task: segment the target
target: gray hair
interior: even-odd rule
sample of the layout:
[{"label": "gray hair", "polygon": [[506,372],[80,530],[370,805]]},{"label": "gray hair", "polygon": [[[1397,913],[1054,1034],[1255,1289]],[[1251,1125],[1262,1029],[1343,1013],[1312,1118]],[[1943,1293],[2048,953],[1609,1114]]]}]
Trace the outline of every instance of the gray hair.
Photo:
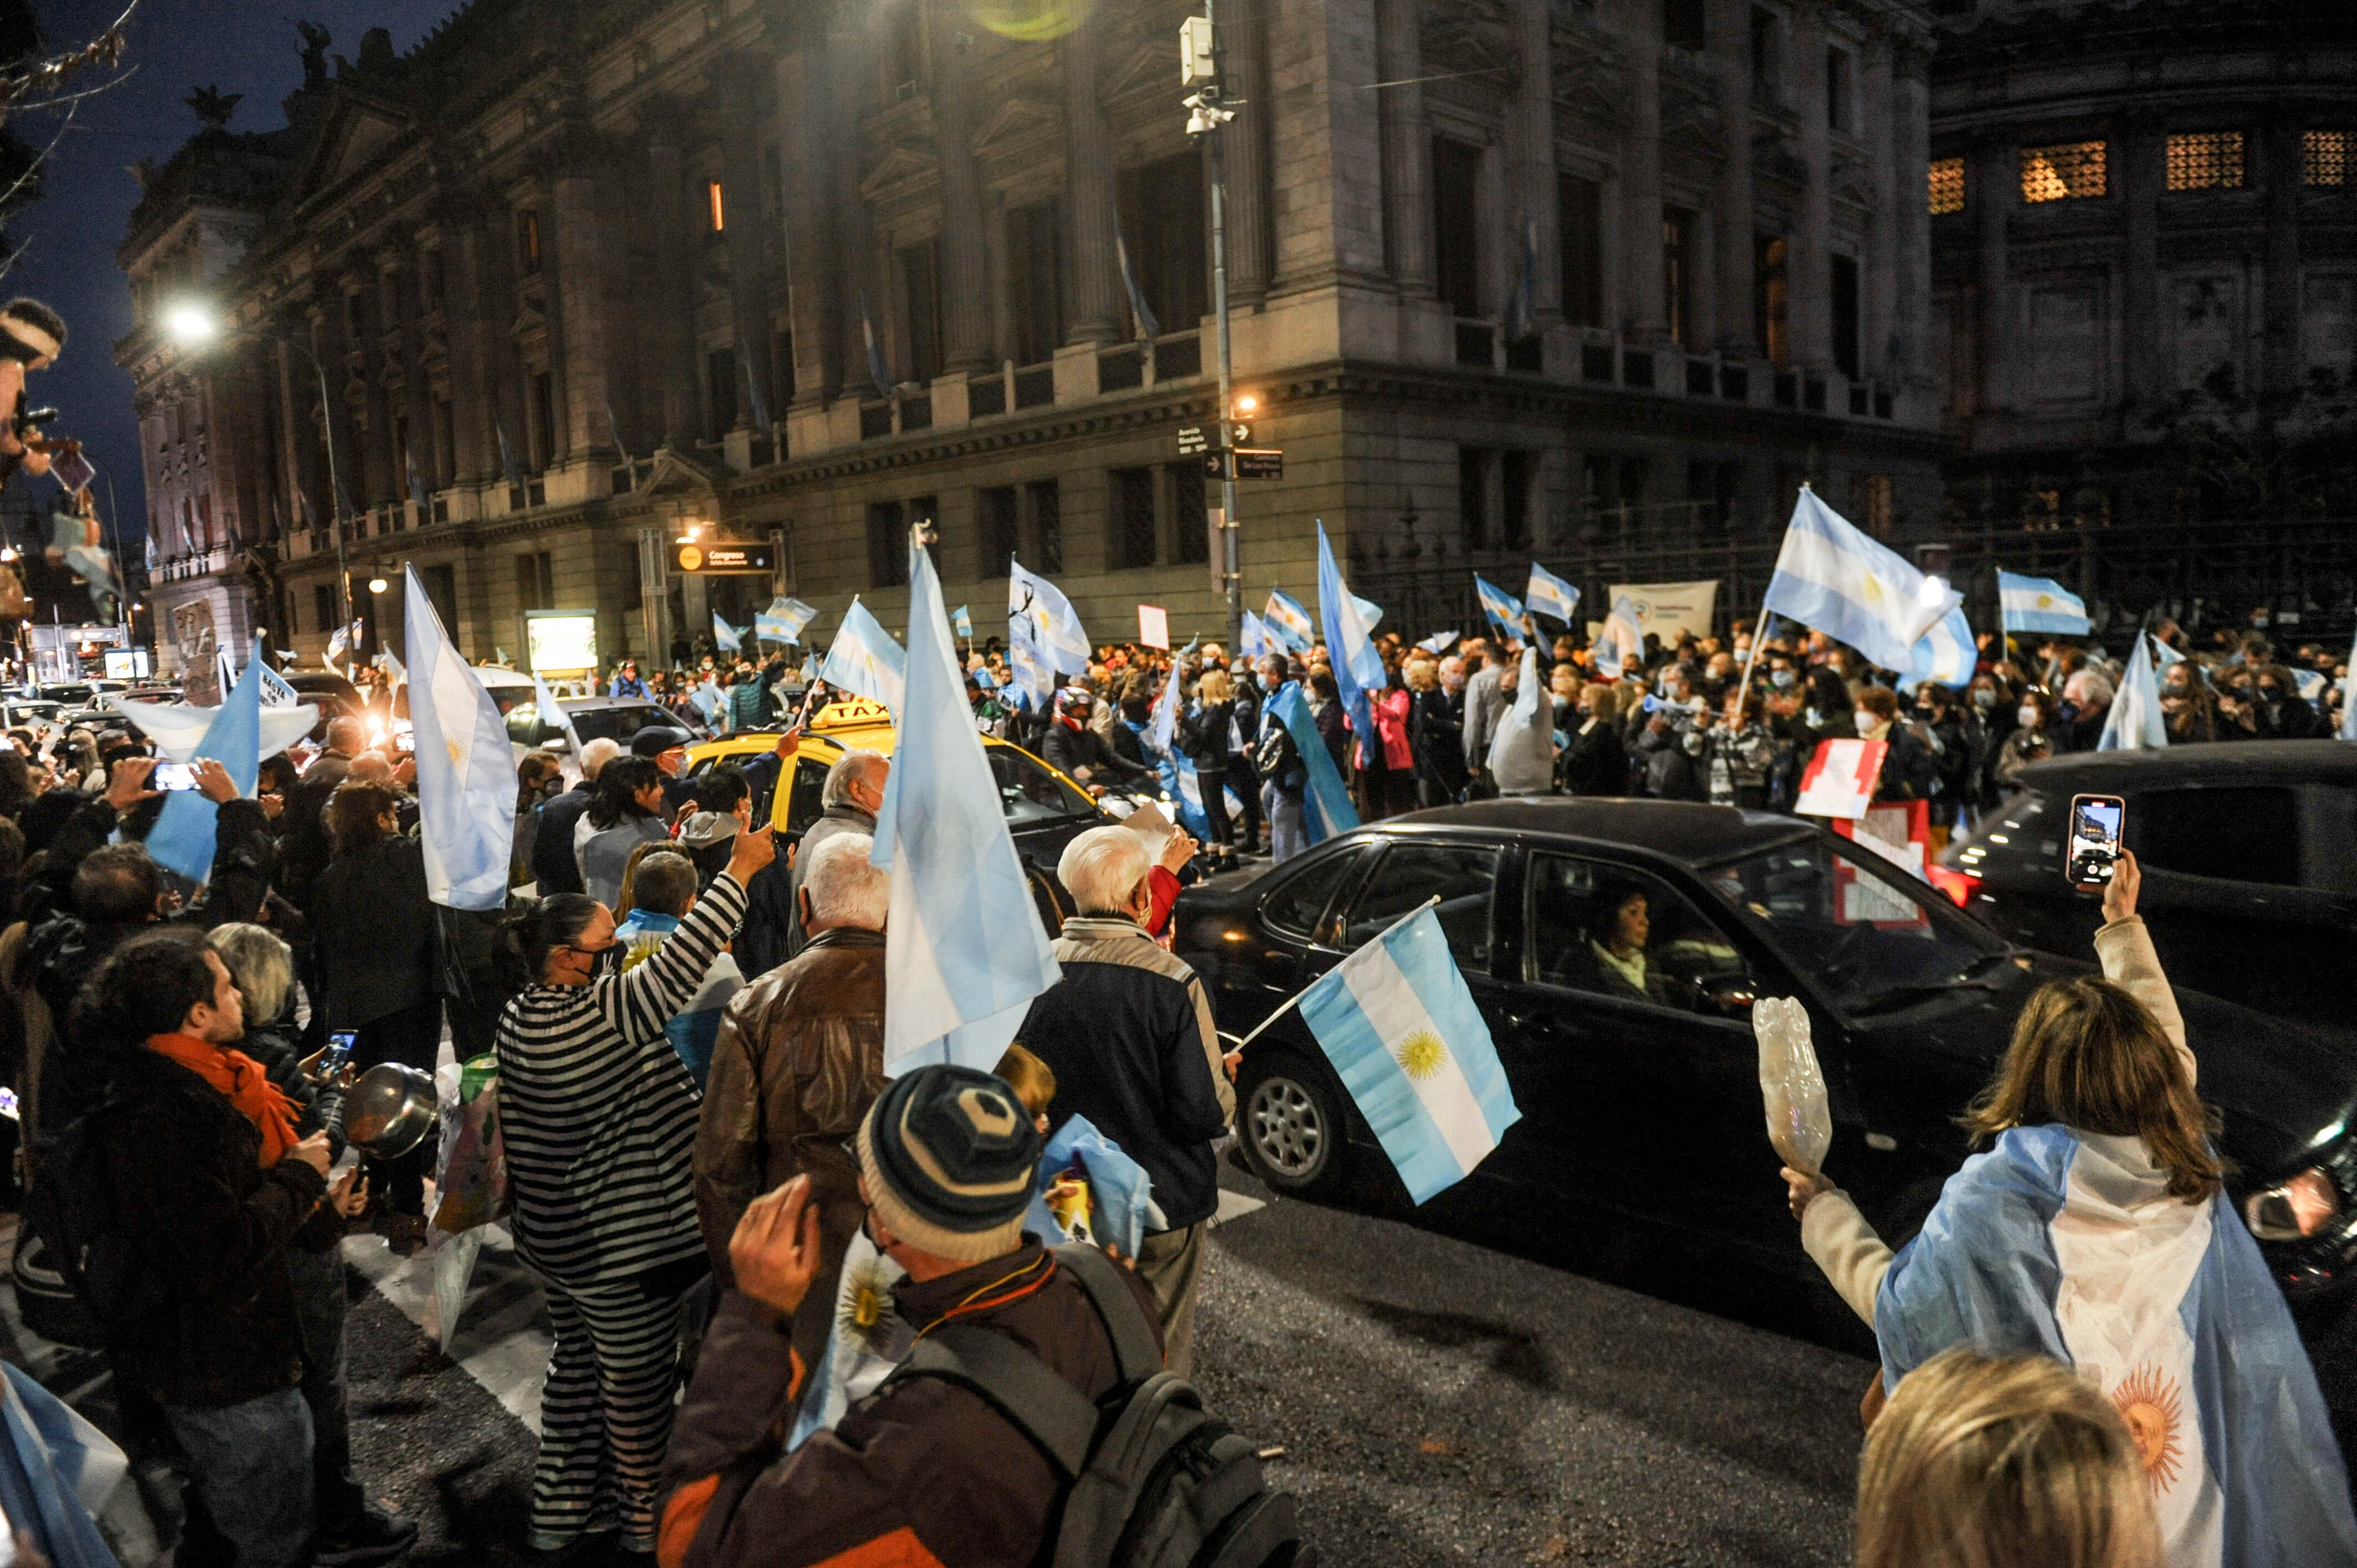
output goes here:
[{"label": "gray hair", "polygon": [[830,768],[823,786],[822,803],[826,808],[848,803],[852,788],[857,784],[868,784],[881,790],[877,779],[888,767],[888,760],[884,754],[870,749],[856,748],[845,752]]},{"label": "gray hair", "polygon": [[2107,707],[2116,694],[2111,682],[2101,671],[2089,668],[2083,668],[2070,676],[2064,684],[2063,695],[2066,699],[2083,707]]},{"label": "gray hair", "polygon": [[[810,896],[813,921],[878,930],[885,929],[889,901],[889,875],[869,865],[873,839],[866,833],[843,832],[829,835],[811,853],[801,886]],[[852,755],[877,756],[871,752]]]},{"label": "gray hair", "polygon": [[654,914],[679,917],[685,915],[698,890],[698,871],[691,858],[668,848],[649,854],[637,865],[632,881],[631,908]]},{"label": "gray hair", "polygon": [[586,742],[582,746],[578,761],[584,779],[594,781],[608,763],[622,754],[622,748],[619,742],[609,737],[597,737]]},{"label": "gray hair", "polygon": [[293,989],[294,976],[291,948],[273,932],[256,924],[232,921],[214,928],[207,935],[206,943],[221,959],[245,1002],[249,1026],[270,1023],[281,1014]]},{"label": "gray hair", "polygon": [[1137,887],[1148,875],[1152,862],[1142,836],[1118,824],[1092,829],[1071,839],[1060,857],[1057,875],[1082,916],[1127,916]]}]

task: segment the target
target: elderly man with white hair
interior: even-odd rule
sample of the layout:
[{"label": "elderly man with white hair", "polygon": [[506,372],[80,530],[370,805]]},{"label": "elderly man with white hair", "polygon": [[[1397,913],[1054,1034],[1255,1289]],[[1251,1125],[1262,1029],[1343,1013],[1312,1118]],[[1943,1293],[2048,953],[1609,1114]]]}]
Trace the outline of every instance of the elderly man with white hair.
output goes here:
[{"label": "elderly man with white hair", "polygon": [[[808,939],[799,954],[738,991],[723,1017],[714,1049],[692,1158],[698,1218],[717,1276],[729,1283],[729,1239],[752,1199],[798,1176],[809,1176],[822,1235],[822,1271],[813,1299],[832,1300],[843,1253],[864,1214],[851,1141],[885,1081],[882,1069],[888,875],[867,864],[873,839],[865,832],[837,832],[800,854],[797,901]],[[815,1366],[824,1348],[828,1315],[812,1312],[796,1324],[794,1340],[806,1366]]]},{"label": "elderly man with white hair", "polygon": [[[839,834],[873,835],[889,775],[890,760],[880,752],[856,748],[845,751],[829,768],[822,790],[823,814],[806,829],[791,864],[782,859],[758,876],[748,893],[748,914],[734,947],[741,968],[748,976],[762,974],[799,953],[807,940],[798,896],[815,849]],[[777,788],[791,789],[790,779],[781,777]]]},{"label": "elderly man with white hair", "polygon": [[1151,857],[1144,838],[1125,827],[1105,826],[1077,835],[1061,854],[1057,873],[1078,909],[1053,946],[1062,978],[1033,1003],[1016,1038],[1053,1069],[1057,1088],[1050,1112],[1059,1123],[1080,1113],[1146,1168],[1166,1228],[1146,1232],[1135,1265],[1157,1300],[1168,1368],[1183,1376],[1190,1367],[1194,1304],[1205,1225],[1218,1207],[1214,1144],[1234,1116],[1233,1060],[1223,1059],[1205,987],[1189,965],[1156,943],[1146,929],[1152,903]]}]

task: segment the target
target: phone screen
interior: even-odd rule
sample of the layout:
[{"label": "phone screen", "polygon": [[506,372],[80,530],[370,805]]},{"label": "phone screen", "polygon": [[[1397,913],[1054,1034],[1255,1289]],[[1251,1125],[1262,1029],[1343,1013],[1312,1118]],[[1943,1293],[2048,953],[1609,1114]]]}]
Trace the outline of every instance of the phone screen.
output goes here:
[{"label": "phone screen", "polygon": [[181,791],[194,789],[197,786],[195,765],[169,762],[159,762],[151,775],[150,783],[154,789],[165,791]]},{"label": "phone screen", "polygon": [[330,1033],[328,1045],[320,1055],[316,1070],[317,1076],[324,1080],[332,1079],[349,1063],[356,1040],[356,1032],[339,1031]]},{"label": "phone screen", "polygon": [[14,1089],[0,1087],[0,1116],[12,1121],[20,1120],[20,1108],[19,1098]]},{"label": "phone screen", "polygon": [[2065,872],[2072,886],[2087,889],[2099,889],[2110,882],[2120,848],[2125,803],[2117,797],[2084,795],[2073,798]]}]

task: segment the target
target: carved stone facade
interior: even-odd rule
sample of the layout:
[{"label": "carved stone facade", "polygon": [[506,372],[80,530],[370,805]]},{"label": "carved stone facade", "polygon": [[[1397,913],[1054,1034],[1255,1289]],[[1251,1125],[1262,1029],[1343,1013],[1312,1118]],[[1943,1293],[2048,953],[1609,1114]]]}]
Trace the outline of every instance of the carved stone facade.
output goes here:
[{"label": "carved stone facade", "polygon": [[1948,472],[1958,521],[2094,526],[2230,515],[2243,500],[2208,490],[2177,449],[2169,422],[2190,416],[2224,428],[2263,415],[2290,431],[2357,387],[2357,15],[2293,0],[2137,0],[2109,6],[1960,0],[1942,7],[1932,115],[1935,349],[1950,429],[1963,444]]},{"label": "carved stone facade", "polygon": [[[721,611],[740,625],[773,584],[666,576],[662,546],[685,523],[784,544],[780,583],[834,616],[857,593],[897,626],[908,521],[933,517],[947,592],[992,617],[1009,553],[1058,576],[1099,636],[1126,635],[1138,602],[1166,605],[1181,637],[1223,623],[1205,557],[1205,485],[1176,438],[1216,412],[1206,160],[1185,134],[1174,44],[1187,0],[1073,7],[1081,25],[1055,38],[1007,38],[949,0],[853,6],[772,0],[476,0],[405,58],[374,37],[298,103],[281,178],[239,203],[152,192],[123,252],[141,311],[120,351],[154,411],[150,473],[178,462],[189,419],[212,453],[211,509],[238,539],[270,542],[280,577],[253,614],[314,657],[341,614],[339,585],[413,561],[469,654],[520,653],[526,609],[595,607],[607,651],[661,650]],[[1317,519],[1371,577],[1413,559],[1427,574],[1530,558],[1600,581],[1649,551],[1770,538],[1803,478],[1894,539],[1936,525],[1941,436],[1930,360],[1926,41],[1906,7],[1880,0],[1271,0],[1222,27],[1231,97],[1245,100],[1226,136],[1228,266],[1238,389],[1259,397],[1253,443],[1286,449],[1285,478],[1242,487],[1245,593],[1311,587]],[[174,300],[199,292],[236,327],[197,358],[161,331]],[[221,234],[225,261],[193,276],[167,269],[169,236],[193,221]],[[323,374],[350,525],[339,547],[312,355]],[[159,575],[215,547],[170,529],[158,502]],[[353,596],[397,645],[398,593],[377,604]]]}]

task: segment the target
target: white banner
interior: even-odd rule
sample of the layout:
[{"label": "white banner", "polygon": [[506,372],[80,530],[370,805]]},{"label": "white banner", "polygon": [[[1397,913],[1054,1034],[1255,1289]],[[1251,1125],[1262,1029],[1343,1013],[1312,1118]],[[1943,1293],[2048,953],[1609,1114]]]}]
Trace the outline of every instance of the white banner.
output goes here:
[{"label": "white banner", "polygon": [[1697,638],[1712,635],[1717,579],[1699,581],[1609,585],[1608,604],[1628,595],[1637,607],[1641,632],[1658,635],[1664,646],[1674,645],[1679,635],[1689,631]]}]

